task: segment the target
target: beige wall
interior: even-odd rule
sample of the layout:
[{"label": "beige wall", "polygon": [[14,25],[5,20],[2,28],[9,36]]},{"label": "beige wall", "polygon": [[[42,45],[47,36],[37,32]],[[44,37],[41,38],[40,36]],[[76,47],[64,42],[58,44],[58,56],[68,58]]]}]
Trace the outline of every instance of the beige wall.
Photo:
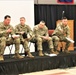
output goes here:
[{"label": "beige wall", "polygon": [[[56,2],[58,1],[57,0],[34,0],[34,3],[37,4],[60,4]],[[74,0],[74,4],[76,4],[76,0]]]},{"label": "beige wall", "polygon": [[57,0],[34,0],[35,4],[57,4]]},{"label": "beige wall", "polygon": [[74,4],[76,4],[76,0],[74,0]]}]

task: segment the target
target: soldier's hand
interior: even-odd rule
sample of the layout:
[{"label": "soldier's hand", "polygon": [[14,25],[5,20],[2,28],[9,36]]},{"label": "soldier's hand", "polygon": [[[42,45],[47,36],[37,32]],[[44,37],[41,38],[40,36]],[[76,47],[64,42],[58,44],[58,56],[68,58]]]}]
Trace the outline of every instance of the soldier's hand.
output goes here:
[{"label": "soldier's hand", "polygon": [[65,31],[61,30],[61,33],[64,34],[64,32]]},{"label": "soldier's hand", "polygon": [[45,39],[48,40],[49,38],[50,37],[46,36]]},{"label": "soldier's hand", "polygon": [[42,36],[43,39],[48,40],[50,38],[47,36]]},{"label": "soldier's hand", "polygon": [[12,35],[13,38],[19,38],[21,36],[17,35]]},{"label": "soldier's hand", "polygon": [[23,31],[21,32],[20,33],[20,34],[24,34],[24,31]]},{"label": "soldier's hand", "polygon": [[30,38],[26,38],[27,41],[30,41],[32,39]]},{"label": "soldier's hand", "polygon": [[58,30],[62,33],[63,33],[63,29],[62,31],[61,27],[58,27]]},{"label": "soldier's hand", "polygon": [[12,31],[12,29],[10,29],[6,30],[7,33],[11,33]]}]

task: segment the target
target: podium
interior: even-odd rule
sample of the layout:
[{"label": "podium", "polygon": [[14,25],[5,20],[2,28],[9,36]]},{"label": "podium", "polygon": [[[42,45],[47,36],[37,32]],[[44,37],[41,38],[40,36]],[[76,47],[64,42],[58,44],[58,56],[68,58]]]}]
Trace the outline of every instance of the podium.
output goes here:
[{"label": "podium", "polygon": [[[68,20],[68,25],[70,29],[70,37],[73,41],[74,39],[74,20]],[[59,51],[62,46],[63,51],[65,47],[65,42],[59,42],[58,49]],[[71,51],[72,50],[74,50],[74,43],[71,43],[70,47],[67,49]],[[56,21],[56,26],[60,21],[61,23],[61,20],[57,20],[59,21]]]}]

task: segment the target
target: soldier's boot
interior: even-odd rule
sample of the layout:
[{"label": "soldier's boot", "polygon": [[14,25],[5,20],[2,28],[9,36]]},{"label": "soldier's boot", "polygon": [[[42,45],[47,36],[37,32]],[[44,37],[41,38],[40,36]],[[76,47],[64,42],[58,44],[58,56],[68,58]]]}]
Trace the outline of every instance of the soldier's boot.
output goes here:
[{"label": "soldier's boot", "polygon": [[69,41],[65,43],[67,44],[66,45],[64,51],[66,53],[70,53],[70,51],[68,51],[68,47],[70,46],[70,42]]},{"label": "soldier's boot", "polygon": [[55,49],[55,54],[59,54],[58,49],[57,51],[57,47],[53,48]]},{"label": "soldier's boot", "polygon": [[44,56],[44,53],[43,55],[42,50],[39,50],[39,56]]},{"label": "soldier's boot", "polygon": [[55,54],[59,54],[59,53],[56,49]]},{"label": "soldier's boot", "polygon": [[20,53],[16,53],[14,56],[14,58],[18,58],[21,59],[25,57],[22,56],[18,54]]},{"label": "soldier's boot", "polygon": [[3,55],[0,55],[0,61],[4,61]]},{"label": "soldier's boot", "polygon": [[65,49],[64,51],[65,53],[69,53],[71,52],[67,50],[69,49]]},{"label": "soldier's boot", "polygon": [[53,48],[51,49],[50,50],[50,55],[51,53],[55,54],[55,52]]},{"label": "soldier's boot", "polygon": [[33,58],[35,57],[29,52],[31,51],[27,51],[27,53],[28,57]]}]

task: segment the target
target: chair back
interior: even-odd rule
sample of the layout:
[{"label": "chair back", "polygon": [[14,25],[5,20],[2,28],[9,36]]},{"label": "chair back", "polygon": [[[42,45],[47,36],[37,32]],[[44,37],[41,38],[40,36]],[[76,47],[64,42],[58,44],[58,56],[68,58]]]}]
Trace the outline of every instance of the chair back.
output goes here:
[{"label": "chair back", "polygon": [[52,33],[55,31],[53,30],[48,30],[49,37],[50,36],[52,36]]}]

